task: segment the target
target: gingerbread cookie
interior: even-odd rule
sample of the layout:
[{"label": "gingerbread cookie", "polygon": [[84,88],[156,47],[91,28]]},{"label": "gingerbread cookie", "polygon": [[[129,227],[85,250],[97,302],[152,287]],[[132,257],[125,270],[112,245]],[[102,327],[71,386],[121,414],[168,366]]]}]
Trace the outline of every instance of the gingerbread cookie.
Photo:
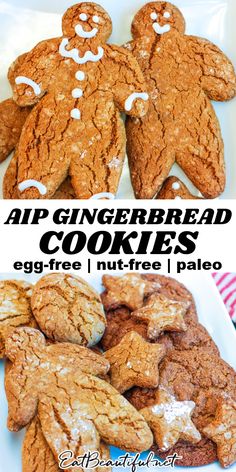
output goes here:
[{"label": "gingerbread cookie", "polygon": [[215,416],[214,420],[205,427],[203,431],[206,436],[214,441],[217,445],[217,451],[218,457],[222,466],[226,468],[230,467],[234,463],[236,462],[236,402],[226,397],[220,401],[217,407]]},{"label": "gingerbread cookie", "polygon": [[177,443],[181,439],[194,444],[198,443],[201,439],[201,435],[194,425],[191,418],[195,405],[194,401],[177,401],[175,397],[164,388],[161,385],[156,392],[154,405],[145,408],[140,411],[147,421],[153,431],[156,442],[162,451],[167,451]]},{"label": "gingerbread cookie", "polygon": [[121,394],[135,386],[151,388],[153,387],[157,387],[159,383],[159,373],[158,366],[165,354],[165,349],[162,345],[156,344],[151,345],[145,341],[142,337],[134,331],[132,331],[124,336],[124,337],[119,344],[106,352],[105,355],[110,364],[111,383]]},{"label": "gingerbread cookie", "polygon": [[70,450],[76,455],[82,454],[89,450],[99,450],[100,440],[128,451],[139,452],[150,448],[154,437],[144,419],[127,400],[118,393],[111,385],[97,377],[97,373],[106,373],[110,364],[100,355],[94,353],[85,347],[70,345],[67,353],[67,344],[59,344],[47,346],[43,335],[38,331],[31,328],[18,328],[6,339],[6,354],[13,364],[7,375],[5,383],[9,415],[20,428],[32,421],[37,412],[44,436],[56,459],[63,450]]},{"label": "gingerbread cookie", "polygon": [[32,285],[23,281],[11,280],[6,280],[4,281],[0,281],[0,358],[5,357],[5,339],[10,329],[11,330],[18,326],[25,326],[27,325],[36,327],[36,322],[33,316],[30,303],[30,299],[32,292]]},{"label": "gingerbread cookie", "polygon": [[8,99],[0,103],[0,162],[4,161],[13,150],[18,142],[20,137],[21,131],[26,119],[30,112],[30,108],[23,107],[25,108],[19,107],[12,99]]},{"label": "gingerbread cookie", "polygon": [[19,198],[51,198],[69,173],[76,198],[86,199],[101,193],[111,197],[116,193],[125,154],[125,131],[120,115],[120,111],[135,117],[144,116],[148,108],[148,96],[143,76],[137,61],[130,52],[121,47],[105,44],[112,31],[111,19],[104,9],[97,4],[84,2],[73,6],[66,11],[62,20],[63,37],[41,42],[30,52],[17,70],[18,75],[11,82],[14,100],[21,106],[35,105],[23,128],[17,152],[18,160],[18,172],[17,177]]},{"label": "gingerbread cookie", "polygon": [[[24,439],[22,453],[22,472],[35,472],[36,470],[39,472],[59,472],[62,470],[59,466],[59,460],[56,461],[51,450],[48,445],[44,437],[39,419],[35,418],[31,423],[26,432]],[[107,445],[101,441],[100,446],[100,458],[103,460],[108,460],[110,456],[109,449]],[[97,472],[102,472],[102,470],[107,472],[111,472],[111,467],[100,468],[102,467],[98,467],[94,469]],[[71,471],[77,471],[82,469],[73,467],[65,469]],[[68,461],[65,461],[63,465],[67,466]]]},{"label": "gingerbread cookie", "polygon": [[210,100],[224,101],[232,99],[236,93],[236,78],[233,65],[218,47],[206,40],[198,37],[185,35],[185,21],[179,9],[167,1],[154,1],[147,4],[138,11],[132,23],[133,40],[125,46],[136,56],[145,77],[151,102],[149,110],[145,117],[127,120],[127,146],[132,184],[137,198],[153,198],[158,192],[176,161],[205,198],[214,198],[223,192],[225,185],[225,170],[223,144],[219,123]]},{"label": "gingerbread cookie", "polygon": [[61,273],[52,273],[41,278],[34,287],[31,300],[31,304],[34,315],[41,329],[48,338],[58,341],[67,341],[87,346],[92,346],[99,342],[105,330],[106,322],[100,297],[94,289],[82,279],[78,277]]},{"label": "gingerbread cookie", "polygon": [[[3,199],[18,199],[17,178],[18,167],[17,160],[17,153],[12,158],[3,179]],[[75,194],[71,183],[69,175],[65,180],[60,186],[56,192],[51,199],[75,199]]]},{"label": "gingerbread cookie", "polygon": [[[150,341],[148,334],[148,326],[147,321],[140,320],[131,315],[133,309],[134,299],[137,306],[137,300],[141,308],[147,301],[149,296],[155,293],[184,304],[189,304],[189,307],[184,317],[184,321],[188,324],[197,319],[197,315],[194,301],[188,290],[174,279],[159,275],[139,275],[139,284],[133,284],[133,276],[139,274],[125,274],[127,275],[119,278],[110,276],[103,276],[103,282],[106,289],[101,296],[106,312],[107,322],[107,326],[102,339],[102,346],[105,351],[117,345],[126,334],[134,330],[145,339]],[[163,343],[168,350],[172,345],[172,341],[170,336],[166,333],[158,337],[158,343]],[[140,282],[145,282],[146,290],[143,291],[141,298],[137,287],[140,287]],[[121,286],[122,282],[124,286],[123,291]],[[133,289],[136,287],[136,293]],[[130,309],[127,308],[130,304]]]},{"label": "gingerbread cookie", "polygon": [[191,302],[182,302],[173,300],[160,294],[154,294],[149,297],[147,301],[143,307],[131,313],[131,316],[138,320],[146,322],[148,326],[147,331],[148,338],[152,340],[156,340],[161,332],[168,331],[175,331],[177,332],[186,331],[187,329],[184,319]]},{"label": "gingerbread cookie", "polygon": [[[220,354],[217,348],[206,329],[198,323],[196,310],[193,298],[186,288],[173,279],[157,275],[141,275],[150,282],[159,283],[160,287],[151,297],[155,297],[159,294],[163,295],[171,300],[176,300],[191,304],[183,318],[188,330],[180,332],[165,332],[158,336],[155,342],[164,344],[166,349],[166,355],[159,365],[159,384],[175,397],[178,402],[194,402],[195,406],[192,416],[192,422],[203,438],[196,444],[180,439],[174,446],[164,453],[155,443],[152,448],[157,455],[163,458],[174,453],[183,458],[175,464],[186,466],[199,466],[211,463],[217,460],[217,453],[216,446],[212,440],[208,439],[204,433],[204,428],[214,419],[219,398],[225,395],[236,399],[236,374],[230,366],[220,358]],[[147,331],[149,326],[142,320],[136,320],[131,315],[132,311],[125,306],[112,309],[112,305],[107,307],[107,328],[102,343],[105,350],[115,346],[131,331],[136,331],[147,340],[148,336]],[[139,410],[154,407],[158,389],[134,387],[124,394],[132,404]],[[144,304],[149,299],[145,297]],[[107,295],[105,290],[105,300]]]},{"label": "gingerbread cookie", "polygon": [[156,199],[172,199],[179,200],[183,199],[192,200],[203,199],[200,197],[194,196],[194,195],[190,193],[190,192],[186,186],[181,180],[176,177],[172,176],[169,176],[165,181],[160,191],[157,195]]}]

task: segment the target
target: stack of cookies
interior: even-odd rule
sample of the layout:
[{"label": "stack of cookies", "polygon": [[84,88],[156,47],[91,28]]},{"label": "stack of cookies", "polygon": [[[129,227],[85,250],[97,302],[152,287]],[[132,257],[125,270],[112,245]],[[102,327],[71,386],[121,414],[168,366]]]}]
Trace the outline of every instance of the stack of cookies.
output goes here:
[{"label": "stack of cookies", "polygon": [[75,459],[89,451],[98,451],[102,460],[108,460],[110,444],[130,452],[141,452],[151,449],[160,457],[164,459],[174,454],[178,456],[177,464],[187,466],[201,466],[219,460],[223,467],[228,467],[236,461],[236,373],[220,356],[218,349],[204,327],[199,324],[195,304],[192,296],[186,288],[175,280],[159,275],[141,275],[132,273],[119,277],[107,275],[103,277],[104,291],[101,296],[81,278],[61,273],[45,275],[33,287],[28,283],[10,280],[0,282],[0,347],[1,357],[7,357],[5,383],[8,406],[8,427],[13,433],[27,426],[22,452],[23,472],[48,471],[60,471],[58,457],[68,450]]},{"label": "stack of cookies", "polygon": [[[114,198],[118,188],[126,151],[128,156],[131,180],[136,198],[195,198],[181,182],[166,180],[175,162],[180,166],[186,175],[205,198],[215,198],[225,190],[224,146],[219,123],[210,100],[224,101],[232,99],[236,96],[236,76],[232,63],[219,48],[205,39],[185,34],[185,20],[178,8],[168,2],[155,1],[146,4],[135,15],[131,28],[133,39],[123,47],[107,44],[112,31],[112,22],[107,12],[100,6],[94,3],[85,2],[74,5],[65,12],[62,19],[62,36],[42,41],[29,52],[18,57],[9,70],[8,77],[12,90],[12,98],[0,103],[0,162],[15,148],[15,153],[7,170],[4,181],[4,198],[11,199],[65,199]],[[126,126],[121,119],[120,111],[127,115]]]}]

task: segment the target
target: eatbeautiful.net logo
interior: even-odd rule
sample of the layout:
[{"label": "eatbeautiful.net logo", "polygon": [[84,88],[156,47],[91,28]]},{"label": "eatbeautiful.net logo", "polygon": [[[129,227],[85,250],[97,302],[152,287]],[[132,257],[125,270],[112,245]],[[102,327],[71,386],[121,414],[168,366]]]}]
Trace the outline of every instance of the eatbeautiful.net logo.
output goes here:
[{"label": "eatbeautiful.net logo", "polygon": [[106,467],[113,468],[118,467],[122,467],[126,470],[129,470],[130,472],[134,472],[138,471],[140,467],[152,468],[161,467],[174,467],[176,461],[182,458],[176,454],[171,455],[167,456],[165,460],[161,460],[156,458],[154,453],[151,451],[145,459],[141,458],[141,454],[132,455],[128,453],[117,457],[117,459],[102,459],[98,451],[89,451],[84,454],[80,456],[74,457],[71,450],[65,450],[59,454],[59,468],[63,470],[80,467],[85,470],[95,469],[98,467],[104,468],[104,472]]}]

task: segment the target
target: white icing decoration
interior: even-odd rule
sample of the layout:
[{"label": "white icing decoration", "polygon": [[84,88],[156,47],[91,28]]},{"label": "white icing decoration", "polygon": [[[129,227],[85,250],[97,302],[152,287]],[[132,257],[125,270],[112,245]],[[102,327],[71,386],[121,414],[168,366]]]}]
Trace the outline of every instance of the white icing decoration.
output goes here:
[{"label": "white icing decoration", "polygon": [[146,93],[136,93],[134,92],[126,99],[125,104],[125,109],[126,111],[130,111],[132,109],[133,103],[135,100],[139,98],[145,101],[147,101],[149,97],[150,96]]},{"label": "white icing decoration", "polygon": [[76,88],[72,90],[72,97],[74,98],[78,98],[82,97],[83,93],[83,90],[79,88]]},{"label": "white icing decoration", "polygon": [[160,23],[155,22],[154,24],[153,22],[153,28],[156,33],[161,35],[162,34],[169,32],[171,28],[169,24],[166,24],[162,26],[158,24]]},{"label": "white icing decoration", "polygon": [[79,109],[74,108],[71,112],[71,117],[78,120],[81,118],[81,113]]},{"label": "white icing decoration", "polygon": [[97,194],[96,194],[91,197],[90,198],[90,199],[97,200],[104,198],[110,199],[111,200],[115,199],[115,195],[111,193],[107,192],[102,192]]},{"label": "white icing decoration", "polygon": [[150,16],[150,17],[152,20],[156,20],[158,17],[157,13],[153,12],[152,12]]},{"label": "white icing decoration", "polygon": [[97,62],[101,59],[102,59],[104,53],[104,49],[102,47],[98,47],[98,52],[96,55],[89,51],[86,52],[82,58],[81,56],[80,58],[78,49],[74,48],[72,50],[68,51],[65,47],[69,44],[69,40],[67,38],[63,38],[60,45],[59,49],[59,53],[60,53],[62,57],[65,57],[73,59],[77,64],[84,64],[90,61],[91,62]]},{"label": "white icing decoration", "polygon": [[85,13],[81,13],[79,16],[80,20],[83,21],[87,21],[88,17]]},{"label": "white icing decoration", "polygon": [[99,23],[99,17],[96,15],[94,15],[93,18],[92,18],[95,23]]},{"label": "white icing decoration", "polygon": [[84,30],[82,26],[83,25],[77,24],[75,27],[75,31],[77,35],[83,38],[94,38],[96,35],[98,31],[98,29],[96,28],[91,29],[93,30],[88,31]]},{"label": "white icing decoration", "polygon": [[32,87],[36,96],[40,95],[41,93],[41,89],[39,85],[34,81],[29,78],[28,78],[24,76],[18,76],[17,78],[16,76],[15,82],[17,85],[24,84],[28,85]]},{"label": "white icing decoration", "polygon": [[77,71],[75,75],[76,79],[80,81],[83,81],[85,78],[85,73],[82,71]]},{"label": "white icing decoration", "polygon": [[32,179],[28,179],[20,183],[18,186],[19,191],[22,192],[27,189],[33,187],[37,188],[41,195],[45,195],[47,193],[47,189],[46,186],[36,180]]},{"label": "white icing decoration", "polygon": [[183,199],[179,196],[177,196],[176,195],[175,200],[181,200]]},{"label": "white icing decoration", "polygon": [[180,184],[178,182],[174,182],[172,185],[172,189],[175,190],[179,190],[180,188]]},{"label": "white icing decoration", "polygon": [[171,15],[170,13],[166,11],[163,16],[165,18],[169,19]]}]

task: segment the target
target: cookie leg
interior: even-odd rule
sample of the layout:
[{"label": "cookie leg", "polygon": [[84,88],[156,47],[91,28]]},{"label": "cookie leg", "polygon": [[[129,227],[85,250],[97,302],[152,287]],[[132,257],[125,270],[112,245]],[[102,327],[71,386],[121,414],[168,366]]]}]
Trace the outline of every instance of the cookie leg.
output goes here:
[{"label": "cookie leg", "polygon": [[193,183],[200,191],[205,198],[215,198],[224,191],[225,181],[224,147],[219,124],[213,108],[210,102],[204,93],[193,95],[192,102],[195,105],[189,109],[187,102],[184,110],[185,120],[187,119],[188,125],[181,130],[181,140],[180,147],[176,153],[176,161]]},{"label": "cookie leg", "polygon": [[22,108],[17,105],[12,99],[8,99],[0,103],[0,162],[3,162],[5,160],[15,147],[19,140],[22,128],[28,115],[30,114],[31,108]]},{"label": "cookie leg", "polygon": [[[64,135],[68,127],[68,117],[59,110],[53,98],[46,95],[34,108],[25,123],[20,139],[17,151],[18,167],[17,183],[18,187],[19,198],[24,199],[47,199],[52,197],[60,185],[65,179],[68,173],[70,162],[70,156],[66,153],[67,143]],[[55,119],[57,122],[55,126]]]},{"label": "cookie leg", "polygon": [[74,154],[71,159],[71,163],[69,173],[71,177],[71,182],[75,192],[77,199],[88,199],[98,194],[108,193],[115,195],[117,191],[122,170],[125,153],[125,132],[123,123],[117,111],[115,111],[112,119],[101,127],[98,117],[94,119],[96,129],[94,131],[94,138],[90,139],[80,154]]},{"label": "cookie leg", "polygon": [[128,118],[126,123],[127,141],[127,149],[131,178],[132,183],[136,198],[141,198],[148,199],[153,198],[167,177],[175,160],[175,151],[172,144],[168,144],[165,135],[165,127],[157,113],[152,106],[147,115],[141,120]]}]

